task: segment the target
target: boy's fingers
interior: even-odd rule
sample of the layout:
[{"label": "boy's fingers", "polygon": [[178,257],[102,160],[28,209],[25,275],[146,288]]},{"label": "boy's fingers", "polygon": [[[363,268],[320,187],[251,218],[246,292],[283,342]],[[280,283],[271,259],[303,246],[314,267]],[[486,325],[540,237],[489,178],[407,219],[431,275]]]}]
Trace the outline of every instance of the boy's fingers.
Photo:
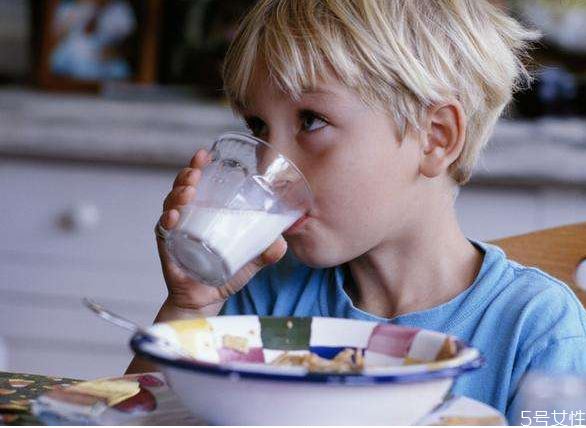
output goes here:
[{"label": "boy's fingers", "polygon": [[188,167],[184,167],[186,168],[181,169],[175,178],[172,185],[172,189],[181,185],[182,185],[181,182],[184,181],[184,177],[192,171],[195,169]]},{"label": "boy's fingers", "polygon": [[198,183],[201,176],[201,170],[192,168],[183,168],[180,172],[175,179],[173,184],[173,188],[183,186],[189,185],[194,186]]},{"label": "boy's fingers", "polygon": [[259,271],[267,265],[275,263],[283,257],[287,250],[287,242],[281,237],[276,241],[258,257],[245,266],[225,285],[217,288],[219,295],[222,300],[226,300],[245,286],[256,274]]},{"label": "boy's fingers", "polygon": [[190,168],[197,168],[197,161],[198,155],[200,152],[200,150],[198,150],[195,155],[191,158],[189,165]]},{"label": "boy's fingers", "polygon": [[196,152],[196,153],[191,160],[190,165],[191,168],[201,168],[205,166],[209,163],[210,159],[210,155],[205,149],[201,149]]},{"label": "boy's fingers", "polygon": [[261,254],[257,260],[257,263],[261,268],[267,265],[276,263],[284,256],[287,250],[287,244],[285,240],[281,237],[272,244]]},{"label": "boy's fingers", "polygon": [[[218,295],[219,300],[225,301],[230,297],[238,292],[244,285],[238,284],[235,285],[230,282],[220,287],[216,288]],[[246,275],[250,279],[255,274],[253,273]],[[244,284],[245,285],[248,281],[245,281]]]},{"label": "boy's fingers", "polygon": [[165,277],[170,279],[173,281],[183,281],[188,277],[179,266],[175,265],[171,259],[164,241],[157,236],[157,243],[158,251],[162,266],[164,275]]},{"label": "boy's fingers", "polygon": [[285,254],[287,250],[287,244],[285,240],[281,237],[268,247],[263,253],[253,260],[243,268],[243,271],[246,271],[248,277],[251,278],[260,270],[268,265],[273,264],[279,261]]},{"label": "boy's fingers", "polygon": [[185,205],[192,199],[195,194],[195,188],[192,186],[180,186],[173,189],[167,196],[164,201],[163,208],[164,211],[170,210],[170,209]]},{"label": "boy's fingers", "polygon": [[163,212],[163,213],[160,218],[159,223],[164,229],[169,230],[175,227],[178,222],[179,218],[179,211],[175,209],[170,209],[170,210]]}]

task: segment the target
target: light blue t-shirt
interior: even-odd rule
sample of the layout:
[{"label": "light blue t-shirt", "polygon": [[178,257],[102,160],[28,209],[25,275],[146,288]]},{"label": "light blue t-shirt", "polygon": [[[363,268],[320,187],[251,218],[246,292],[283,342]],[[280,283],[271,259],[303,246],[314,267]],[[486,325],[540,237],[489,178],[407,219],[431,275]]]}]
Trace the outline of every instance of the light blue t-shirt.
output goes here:
[{"label": "light blue t-shirt", "polygon": [[586,312],[568,286],[536,268],[526,267],[507,259],[501,248],[485,243],[473,242],[484,254],[482,266],[473,284],[450,301],[430,309],[386,319],[367,313],[355,307],[343,287],[345,280],[352,281],[344,267],[317,269],[303,265],[289,254],[278,263],[259,272],[247,286],[227,301],[222,310],[225,315],[252,314],[267,316],[315,316],[349,318],[391,323],[440,331],[460,338],[480,350],[486,359],[485,367],[460,377],[455,383],[452,392],[457,395],[464,395],[486,403],[505,413],[509,421],[517,421],[520,410],[517,394],[520,379],[527,370],[551,371],[586,375]]}]

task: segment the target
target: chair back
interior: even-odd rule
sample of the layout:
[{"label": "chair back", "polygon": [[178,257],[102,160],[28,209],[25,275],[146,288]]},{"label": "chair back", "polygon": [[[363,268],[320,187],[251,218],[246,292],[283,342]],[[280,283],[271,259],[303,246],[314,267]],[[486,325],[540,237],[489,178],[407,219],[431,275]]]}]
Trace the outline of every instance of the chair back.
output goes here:
[{"label": "chair back", "polygon": [[[563,281],[571,287],[584,307],[586,307],[586,283],[578,284],[577,270],[581,263],[586,263],[586,222],[542,230],[522,235],[510,237],[490,242],[502,248],[509,259],[516,261],[524,265],[536,267]],[[586,271],[586,266],[581,266],[580,271]],[[586,277],[580,280],[585,281]]]}]

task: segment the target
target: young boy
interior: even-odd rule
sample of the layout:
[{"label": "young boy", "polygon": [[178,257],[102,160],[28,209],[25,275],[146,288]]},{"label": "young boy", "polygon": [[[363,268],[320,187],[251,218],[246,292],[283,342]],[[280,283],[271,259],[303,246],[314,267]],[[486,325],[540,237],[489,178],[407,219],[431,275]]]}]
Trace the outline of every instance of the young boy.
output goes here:
[{"label": "young boy", "polygon": [[[303,172],[314,192],[315,208],[224,287],[211,288],[188,279],[170,260],[160,237],[158,244],[169,295],[158,316],[159,321],[203,315],[240,314],[347,317],[420,327],[452,334],[479,348],[486,358],[486,367],[459,379],[452,391],[486,402],[518,421],[520,377],[529,370],[567,371],[586,374],[586,312],[566,285],[539,270],[510,262],[498,247],[466,239],[457,223],[454,204],[458,186],[464,184],[499,115],[526,74],[519,58],[534,35],[484,0],[260,0],[244,19],[227,56],[224,73],[226,91],[236,111],[244,118],[251,131],[287,155]],[[178,176],[165,202],[160,224],[166,230],[176,226],[179,215],[178,208],[192,199],[208,154],[201,150]],[[149,369],[144,362],[135,361],[129,370]]]}]

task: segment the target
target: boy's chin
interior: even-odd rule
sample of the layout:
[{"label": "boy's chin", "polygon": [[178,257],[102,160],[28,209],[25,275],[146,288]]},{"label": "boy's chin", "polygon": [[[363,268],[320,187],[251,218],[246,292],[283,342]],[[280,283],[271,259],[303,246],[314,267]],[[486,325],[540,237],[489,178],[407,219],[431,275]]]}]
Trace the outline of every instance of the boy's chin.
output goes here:
[{"label": "boy's chin", "polygon": [[297,245],[293,242],[288,242],[289,247],[292,251],[297,259],[303,264],[313,268],[327,268],[337,266],[344,263],[345,261],[339,259],[325,249],[317,248],[322,246],[312,246],[312,247]]}]

